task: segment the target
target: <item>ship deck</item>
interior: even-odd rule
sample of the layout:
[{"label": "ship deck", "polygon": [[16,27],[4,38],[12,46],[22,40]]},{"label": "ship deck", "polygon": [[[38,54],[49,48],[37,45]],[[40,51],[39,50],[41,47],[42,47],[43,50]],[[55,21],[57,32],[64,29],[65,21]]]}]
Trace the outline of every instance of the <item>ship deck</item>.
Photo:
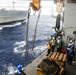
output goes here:
[{"label": "ship deck", "polygon": [[[48,52],[45,51],[40,55],[38,57],[25,67],[24,68],[24,72],[28,75],[37,75],[37,70],[36,69],[38,64],[45,58],[46,58],[46,53]],[[64,75],[76,75],[76,65],[68,65],[66,62],[66,66],[65,70],[66,68]]]}]

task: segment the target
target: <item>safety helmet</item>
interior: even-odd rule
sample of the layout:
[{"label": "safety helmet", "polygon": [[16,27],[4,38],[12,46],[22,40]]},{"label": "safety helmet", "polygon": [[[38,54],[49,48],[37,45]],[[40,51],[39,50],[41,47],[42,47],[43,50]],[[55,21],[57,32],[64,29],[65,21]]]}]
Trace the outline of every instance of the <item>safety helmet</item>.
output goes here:
[{"label": "safety helmet", "polygon": [[52,37],[53,40],[56,38]]},{"label": "safety helmet", "polygon": [[70,40],[70,43],[72,43],[72,40]]},{"label": "safety helmet", "polygon": [[58,39],[60,39],[60,36],[58,36]]},{"label": "safety helmet", "polygon": [[19,71],[22,70],[22,65],[18,65],[17,68]]},{"label": "safety helmet", "polygon": [[56,35],[56,32],[54,32],[54,35]]}]

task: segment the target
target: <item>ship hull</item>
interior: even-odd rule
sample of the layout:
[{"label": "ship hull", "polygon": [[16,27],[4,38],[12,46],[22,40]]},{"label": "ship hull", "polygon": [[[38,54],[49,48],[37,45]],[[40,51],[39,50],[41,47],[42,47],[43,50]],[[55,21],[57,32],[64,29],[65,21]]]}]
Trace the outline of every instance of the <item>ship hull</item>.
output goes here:
[{"label": "ship hull", "polygon": [[13,24],[18,22],[22,22],[26,19],[22,20],[12,21],[1,23],[0,24],[0,25],[4,25]]},{"label": "ship hull", "polygon": [[23,21],[26,20],[27,15],[27,11],[23,11],[11,10],[0,10],[0,25],[10,24]]}]

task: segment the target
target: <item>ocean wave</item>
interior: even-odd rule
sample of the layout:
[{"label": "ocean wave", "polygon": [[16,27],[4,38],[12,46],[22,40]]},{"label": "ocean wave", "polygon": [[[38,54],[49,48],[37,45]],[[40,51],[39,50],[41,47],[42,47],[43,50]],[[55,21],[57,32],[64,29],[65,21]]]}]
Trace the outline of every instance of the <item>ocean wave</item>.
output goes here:
[{"label": "ocean wave", "polygon": [[8,74],[9,75],[14,75],[15,71],[16,71],[16,67],[11,63],[7,66]]},{"label": "ocean wave", "polygon": [[[36,57],[41,53],[47,48],[47,45],[46,44],[42,46],[39,46],[35,47],[33,51],[32,52],[30,48],[28,51],[29,54],[27,55],[31,55],[28,57],[31,59],[27,61],[31,61],[32,58],[30,57]],[[8,75],[13,75],[16,71],[16,67],[11,63],[10,63],[7,68],[8,71]],[[23,52],[22,57],[24,57],[25,53],[24,54]]]},{"label": "ocean wave", "polygon": [[14,53],[17,53],[15,54],[20,53],[24,53],[26,51],[24,50],[23,49],[26,44],[26,42],[24,41],[20,41],[22,42],[17,42],[12,46],[16,46],[14,48]]},{"label": "ocean wave", "polygon": [[[14,70],[18,64],[22,64],[24,65],[28,64],[28,62],[24,60],[25,55],[26,51],[25,53],[26,49],[25,50],[26,46],[26,42],[25,40],[26,32],[25,34],[26,30],[26,26],[25,25],[27,24],[22,23],[24,24],[18,23],[19,24],[9,25],[4,25],[6,26],[2,25],[2,27],[0,24],[0,30],[1,30],[3,31],[0,31],[1,37],[1,45],[0,43],[1,49],[0,48],[1,59],[0,57],[1,62],[0,65],[4,66],[2,67],[0,66],[1,67],[0,70],[1,70],[0,73],[1,71],[0,75],[11,75],[14,71]],[[49,36],[50,36],[51,32],[51,27],[55,25],[54,22],[55,24],[55,20],[51,19],[50,16],[46,17],[45,15],[44,17],[40,17],[38,25],[37,33],[35,43],[34,49],[32,51],[32,47],[31,49],[33,41],[32,38],[33,40],[33,35],[36,23],[37,17],[36,19],[32,17],[30,18],[31,20],[29,23],[29,35],[28,40],[29,38],[28,45],[29,45],[28,52],[28,60],[29,62],[34,59],[39,55],[40,55],[40,53],[44,51],[47,47],[46,43],[48,42],[46,41]],[[6,67],[8,71],[8,74],[6,74]],[[4,27],[9,27],[4,29],[3,29]],[[19,26],[16,25],[20,25],[21,26]],[[17,27],[16,27],[14,26],[18,26]],[[7,65],[4,65],[5,64]]]},{"label": "ocean wave", "polygon": [[18,25],[21,25],[21,22],[19,22],[14,24],[9,25],[11,24],[7,25],[0,25],[0,30],[1,30],[6,27],[14,27]]},{"label": "ocean wave", "polygon": [[[18,53],[22,53],[22,58],[24,55],[26,50],[25,49],[26,42],[25,41],[17,42],[13,46],[15,46],[14,49],[13,49],[14,51],[13,52],[16,54]],[[44,42],[44,40],[36,40],[35,42],[37,42],[39,45],[35,44],[35,46],[33,51],[31,51],[32,48],[30,47],[30,49],[28,49],[28,52],[31,53],[33,52],[36,53],[37,56],[39,53],[41,53],[42,51],[45,50],[46,46],[45,44],[43,45],[41,42]],[[32,43],[32,41],[29,41],[29,44],[31,44]],[[41,44],[39,44],[40,42]],[[32,45],[31,45],[32,46]]]},{"label": "ocean wave", "polygon": [[30,54],[34,54],[36,58],[36,56],[37,56],[47,48],[47,45],[45,44],[46,45],[36,46],[33,50],[29,49],[28,52]]}]

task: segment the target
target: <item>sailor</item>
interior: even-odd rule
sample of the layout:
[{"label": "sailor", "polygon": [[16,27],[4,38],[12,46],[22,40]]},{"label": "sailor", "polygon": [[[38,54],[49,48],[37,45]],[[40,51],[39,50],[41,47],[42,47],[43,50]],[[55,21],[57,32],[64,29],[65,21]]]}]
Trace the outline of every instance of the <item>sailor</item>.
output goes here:
[{"label": "sailor", "polygon": [[55,39],[56,38],[52,37],[51,44],[51,48],[52,52],[54,52],[55,46]]},{"label": "sailor", "polygon": [[61,53],[62,45],[62,40],[60,36],[58,36],[57,43],[57,52]]},{"label": "sailor", "polygon": [[22,65],[18,65],[17,68],[18,72],[17,70],[17,75],[25,75],[27,74],[23,72]]},{"label": "sailor", "polygon": [[50,54],[51,50],[51,42],[49,40],[48,45],[47,49],[48,48],[47,52],[47,56]]},{"label": "sailor", "polygon": [[74,45],[72,40],[70,40],[67,47],[67,63],[72,64],[72,62],[74,55]]}]

